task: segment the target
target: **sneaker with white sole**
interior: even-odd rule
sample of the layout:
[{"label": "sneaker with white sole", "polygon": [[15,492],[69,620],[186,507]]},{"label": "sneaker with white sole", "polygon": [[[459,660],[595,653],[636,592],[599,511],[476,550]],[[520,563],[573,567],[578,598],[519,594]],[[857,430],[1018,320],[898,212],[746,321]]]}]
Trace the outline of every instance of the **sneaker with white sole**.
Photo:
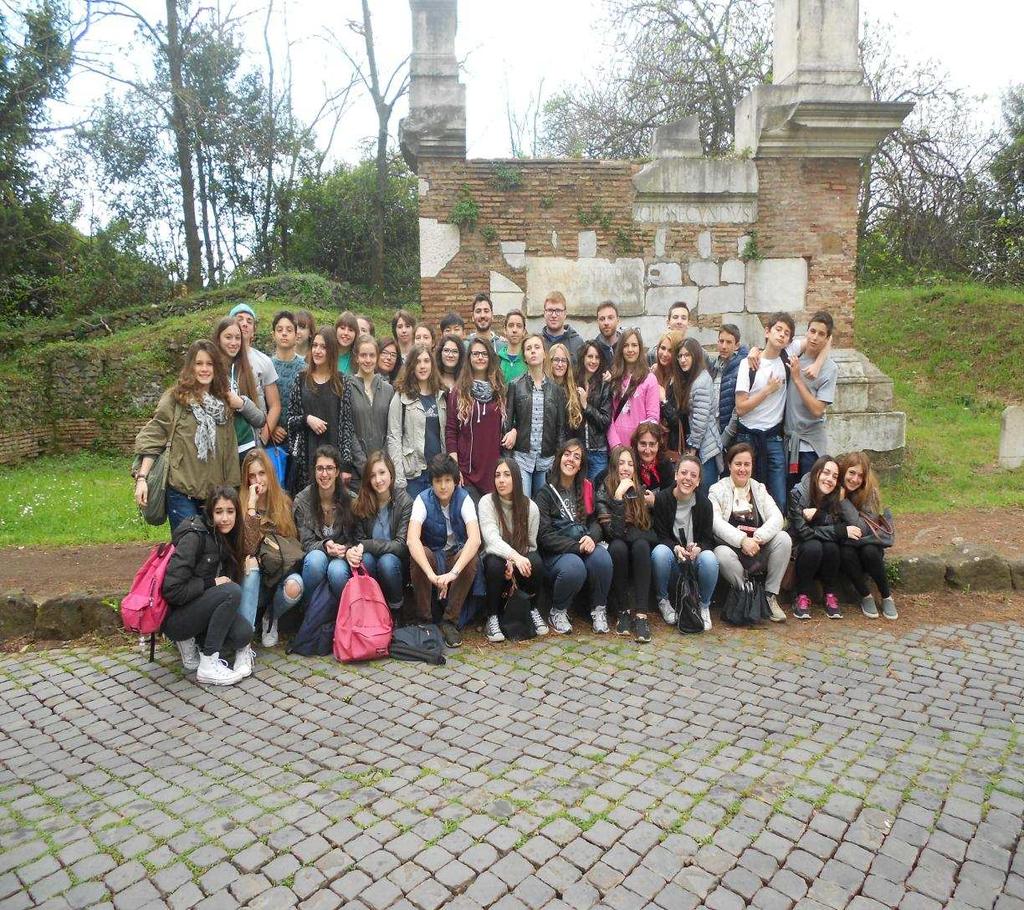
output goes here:
[{"label": "sneaker with white sole", "polygon": [[175,642],[179,652],[184,669],[189,672],[193,672],[197,670],[199,666],[201,656],[199,648],[195,638],[191,638],[181,641]]},{"label": "sneaker with white sole", "polygon": [[861,599],[860,608],[864,616],[870,619],[875,619],[879,618],[879,613],[873,597],[870,594]]},{"label": "sneaker with white sole", "polygon": [[831,619],[842,619],[842,615],[840,605],[837,596],[833,593],[826,593],[824,597],[824,606],[827,617]]},{"label": "sneaker with white sole", "polygon": [[237,651],[235,657],[233,664],[233,670],[241,673],[244,679],[252,675],[254,668],[254,652],[251,644]]},{"label": "sneaker with white sole", "polygon": [[549,616],[550,626],[556,633],[563,634],[568,634],[572,632],[572,627],[566,610],[551,610]]},{"label": "sneaker with white sole", "polygon": [[485,635],[488,641],[494,643],[499,643],[505,641],[505,637],[501,630],[499,621],[497,615],[492,615],[488,617],[485,628]]},{"label": "sneaker with white sole", "polygon": [[709,606],[700,606],[700,614],[704,630],[709,632],[712,628],[712,623]]},{"label": "sneaker with white sole", "polygon": [[549,634],[549,629],[546,623],[545,623],[539,610],[535,608],[530,610],[530,616],[535,632],[537,636],[543,636]]},{"label": "sneaker with white sole", "polygon": [[633,622],[631,612],[623,610],[618,613],[616,628],[616,634],[623,636],[633,636]]},{"label": "sneaker with white sole", "polygon": [[278,623],[276,619],[272,619],[268,614],[263,617],[261,642],[264,648],[270,648],[276,646],[279,640],[278,629]]},{"label": "sneaker with white sole", "polygon": [[211,654],[201,654],[200,661],[197,671],[197,681],[202,684],[211,685],[233,685],[237,683],[243,678],[241,673],[228,666],[227,662],[221,659],[218,651]]},{"label": "sneaker with white sole", "polygon": [[646,615],[641,614],[636,616],[633,624],[635,640],[639,643],[647,643],[651,641],[651,632],[649,620]]},{"label": "sneaker with white sole", "polygon": [[889,597],[883,598],[882,605],[882,614],[885,619],[890,620],[894,620],[898,619],[898,614],[894,600],[890,595]]},{"label": "sneaker with white sole", "polygon": [[669,625],[675,625],[677,622],[677,615],[670,602],[667,598],[663,598],[658,601],[658,607],[665,623]]},{"label": "sneaker with white sole", "polygon": [[607,608],[603,606],[597,606],[591,612],[593,627],[593,632],[600,634],[608,633],[609,629],[607,619]]},{"label": "sneaker with white sole", "polygon": [[777,596],[775,594],[771,594],[767,597],[770,614],[770,619],[774,622],[786,622],[786,615],[778,604]]}]

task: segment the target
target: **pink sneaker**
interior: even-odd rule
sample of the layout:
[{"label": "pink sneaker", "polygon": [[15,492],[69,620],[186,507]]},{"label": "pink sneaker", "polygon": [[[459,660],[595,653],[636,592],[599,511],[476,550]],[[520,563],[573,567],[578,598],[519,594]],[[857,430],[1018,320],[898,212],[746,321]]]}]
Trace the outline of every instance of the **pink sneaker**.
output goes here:
[{"label": "pink sneaker", "polygon": [[842,618],[842,615],[837,597],[834,593],[825,593],[825,611],[829,619],[837,619]]},{"label": "pink sneaker", "polygon": [[805,620],[810,618],[810,598],[806,595],[802,594],[797,596],[793,609],[793,613],[794,617],[801,620]]}]

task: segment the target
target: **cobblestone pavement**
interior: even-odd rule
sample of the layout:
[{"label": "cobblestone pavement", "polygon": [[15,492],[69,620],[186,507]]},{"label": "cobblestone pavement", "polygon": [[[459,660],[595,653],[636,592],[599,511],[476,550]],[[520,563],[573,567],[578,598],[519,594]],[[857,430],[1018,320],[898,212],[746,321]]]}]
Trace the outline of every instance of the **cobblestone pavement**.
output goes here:
[{"label": "cobblestone pavement", "polygon": [[588,635],[496,648],[469,645],[443,667],[383,662],[350,669],[331,662],[261,654],[256,676],[235,689],[203,689],[183,677],[165,649],[155,667],[137,653],[92,648],[0,657],[0,907],[115,907],[420,908],[696,908],[1024,908],[1024,749],[1024,626],[983,622],[969,627],[842,632],[826,646],[797,647],[782,630],[720,632],[685,640],[659,627],[652,647]]}]

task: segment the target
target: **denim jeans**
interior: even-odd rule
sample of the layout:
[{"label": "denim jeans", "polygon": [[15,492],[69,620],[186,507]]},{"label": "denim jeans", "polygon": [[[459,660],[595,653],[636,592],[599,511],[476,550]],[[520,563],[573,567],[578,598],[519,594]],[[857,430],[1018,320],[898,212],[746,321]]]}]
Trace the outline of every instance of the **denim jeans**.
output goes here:
[{"label": "denim jeans", "polygon": [[[658,544],[651,553],[654,584],[657,600],[670,599],[669,591],[676,582],[680,571],[680,563],[673,551],[664,544]],[[719,572],[718,559],[713,551],[703,550],[698,556],[696,563],[701,608],[709,606],[717,584]]]},{"label": "denim jeans", "polygon": [[[786,482],[788,466],[786,449],[784,438],[780,435],[764,439],[767,457],[767,477],[757,476],[757,458],[754,459],[754,479],[764,483],[769,493],[781,511],[785,514],[787,506],[787,497]],[[737,436],[737,442],[746,442],[753,446],[756,452],[757,439],[741,430]]]},{"label": "denim jeans", "polygon": [[323,550],[311,550],[304,558],[302,570],[302,578],[305,591],[311,593],[327,578],[332,595],[339,598],[344,587],[351,576],[351,567],[345,558],[341,557],[330,558]]},{"label": "denim jeans", "polygon": [[608,468],[608,452],[605,448],[600,450],[587,450],[587,465],[588,463],[587,476],[589,480],[593,481]]},{"label": "denim jeans", "polygon": [[523,486],[523,493],[528,498],[534,497],[538,491],[547,485],[546,475],[547,471],[537,471],[531,472],[521,471],[521,475]]},{"label": "denim jeans", "polygon": [[204,505],[203,500],[190,497],[174,488],[168,485],[166,489],[166,509],[172,535],[179,524],[200,514]]},{"label": "denim jeans", "polygon": [[706,497],[710,488],[719,478],[716,458],[712,457],[703,463],[701,472],[700,489]]},{"label": "denim jeans", "polygon": [[575,596],[589,580],[589,598],[590,608],[607,605],[613,569],[611,557],[604,547],[598,546],[588,555],[569,553],[544,557],[545,570],[552,581],[552,610],[570,611]]},{"label": "denim jeans", "polygon": [[[304,579],[297,573],[290,573],[275,589],[272,605],[273,616],[276,620],[301,600],[305,590]],[[260,597],[261,573],[258,567],[245,573],[241,585],[241,596],[239,614],[254,627]],[[288,595],[285,590],[286,586],[290,581],[298,585],[299,591],[294,597]]]},{"label": "denim jeans", "polygon": [[418,495],[423,492],[431,486],[429,475],[425,470],[420,476],[407,480],[406,492],[411,500],[415,500]]},{"label": "denim jeans", "polygon": [[789,473],[787,463],[787,492],[792,490],[811,469],[816,461],[819,457],[818,453],[812,451],[808,452],[800,451],[798,459],[798,470],[796,474]]},{"label": "denim jeans", "polygon": [[404,595],[404,572],[401,559],[393,554],[385,554],[378,556],[364,553],[362,563],[368,574],[377,581],[391,610],[401,607]]}]

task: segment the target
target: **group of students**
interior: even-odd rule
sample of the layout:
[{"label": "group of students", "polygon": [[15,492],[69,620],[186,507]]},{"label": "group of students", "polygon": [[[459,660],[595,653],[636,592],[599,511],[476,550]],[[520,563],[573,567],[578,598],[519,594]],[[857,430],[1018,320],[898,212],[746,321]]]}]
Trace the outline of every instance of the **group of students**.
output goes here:
[{"label": "group of students", "polygon": [[[445,644],[457,648],[467,598],[478,597],[484,608],[488,641],[503,641],[503,606],[516,588],[527,595],[534,634],[570,633],[575,610],[588,612],[594,630],[651,640],[650,605],[670,624],[677,622],[671,594],[684,568],[696,575],[702,625],[711,628],[710,605],[720,577],[735,589],[754,571],[762,573],[771,620],[786,619],[776,599],[795,547],[796,618],[807,618],[819,583],[827,616],[838,617],[837,581],[844,573],[861,596],[864,615],[879,616],[867,581],[877,584],[885,618],[896,618],[880,543],[870,533],[882,511],[877,480],[866,455],[826,456],[825,410],[835,393],[836,368],[829,356],[832,317],[814,313],[805,337],[793,342],[793,320],[785,313],[769,316],[763,348],[746,349],[735,326],[722,325],[714,360],[687,333],[689,310],[682,302],[670,308],[665,333],[646,351],[639,330],[620,327],[614,302],[598,306],[598,336],[587,342],[567,323],[564,294],[547,295],[542,331],[528,334],[523,312],[507,313],[502,336],[495,333],[491,300],[480,293],[473,302],[473,333],[454,312],[441,319],[439,336],[404,309],[392,319],[392,338],[377,340],[370,320],[346,311],[331,328],[317,328],[310,313],[281,311],[272,319],[273,357],[254,348],[257,313],[241,303],[189,349],[180,374],[136,439],[135,499],[146,503],[146,475],[161,451],[168,455],[167,508],[175,548],[164,589],[170,609],[164,631],[201,682],[229,685],[252,673],[252,640],[258,623],[264,647],[277,643],[279,619],[325,581],[337,599],[354,570],[364,569],[377,580],[390,607],[398,612],[409,588],[416,620],[431,621],[436,603]],[[277,445],[289,455],[282,484],[272,452]]]}]

